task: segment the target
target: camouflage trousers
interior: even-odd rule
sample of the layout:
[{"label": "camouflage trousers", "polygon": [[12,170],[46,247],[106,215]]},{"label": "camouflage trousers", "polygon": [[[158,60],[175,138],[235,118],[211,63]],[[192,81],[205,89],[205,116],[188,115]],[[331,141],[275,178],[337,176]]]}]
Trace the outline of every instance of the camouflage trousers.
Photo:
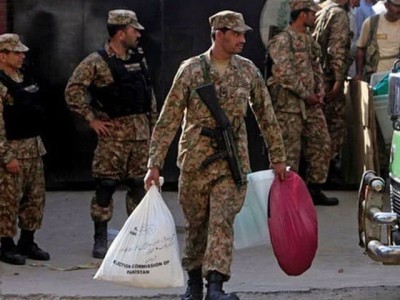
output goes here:
[{"label": "camouflage trousers", "polygon": [[185,226],[186,244],[182,262],[184,268],[189,271],[202,266],[203,275],[205,278],[210,271],[217,271],[225,275],[229,278],[232,259],[234,234],[233,229],[234,218],[243,205],[246,187],[243,187],[239,190],[236,186],[229,172],[226,161],[218,161],[205,170],[197,170],[188,172],[181,170],[179,181],[179,198],[183,211],[185,219]]},{"label": "camouflage trousers", "polygon": [[[345,118],[346,108],[346,97],[343,90],[339,96],[334,99],[330,101],[325,103],[324,108],[324,113],[328,127],[329,132],[331,140],[331,155],[330,159],[334,158],[341,152],[342,146],[344,142],[346,134],[346,122]],[[331,91],[335,82],[325,82],[325,91]]]},{"label": "camouflage trousers", "polygon": [[[127,214],[129,215],[136,207],[145,194],[143,178],[147,170],[147,165],[149,145],[147,140],[133,141],[119,141],[99,140],[97,147],[95,150],[92,166],[93,177],[97,180],[106,179],[111,179],[116,180],[119,184],[123,184],[127,186],[126,203]],[[108,207],[101,207],[97,203],[95,194],[91,201],[90,211],[93,222],[105,222],[111,220],[113,213],[113,201],[111,198]]]},{"label": "camouflage trousers", "polygon": [[20,229],[32,231],[39,229],[41,227],[45,203],[45,184],[43,164],[41,157],[25,159],[18,160],[21,170],[19,174],[12,174],[7,171],[4,166],[0,166],[0,237],[14,237],[17,232],[17,222]]},{"label": "camouflage trousers", "polygon": [[305,121],[301,114],[291,113],[276,111],[276,116],[281,128],[287,157],[286,163],[294,171],[298,173],[301,153],[302,152],[307,163],[306,181],[310,183],[323,183],[326,181],[329,168],[330,158],[330,138],[323,112],[320,108],[306,108],[307,118]]}]

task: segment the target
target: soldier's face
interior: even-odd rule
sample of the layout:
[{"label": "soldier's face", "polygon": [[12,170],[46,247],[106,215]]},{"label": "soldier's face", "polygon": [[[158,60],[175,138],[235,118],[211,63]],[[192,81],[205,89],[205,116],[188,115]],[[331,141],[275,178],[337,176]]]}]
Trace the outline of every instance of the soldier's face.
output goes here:
[{"label": "soldier's face", "polygon": [[221,45],[221,48],[228,54],[232,54],[230,55],[242,53],[244,45],[246,41],[245,38],[245,33],[243,32],[237,32],[232,30],[228,30],[225,32],[221,32],[220,30],[220,34],[218,34],[219,41]]},{"label": "soldier's face", "polygon": [[316,13],[313,11],[308,11],[303,13],[305,14],[304,18],[304,23],[306,27],[313,27],[316,19]]},{"label": "soldier's face", "polygon": [[15,70],[20,69],[23,65],[23,64],[25,57],[25,53],[23,52],[17,52],[11,51],[9,52],[1,53],[0,58],[2,63],[8,68]]},{"label": "soldier's face", "polygon": [[138,41],[141,36],[140,31],[135,28],[131,26],[127,26],[123,31],[124,35],[122,39],[122,43],[127,49],[129,48],[133,48],[137,47]]}]

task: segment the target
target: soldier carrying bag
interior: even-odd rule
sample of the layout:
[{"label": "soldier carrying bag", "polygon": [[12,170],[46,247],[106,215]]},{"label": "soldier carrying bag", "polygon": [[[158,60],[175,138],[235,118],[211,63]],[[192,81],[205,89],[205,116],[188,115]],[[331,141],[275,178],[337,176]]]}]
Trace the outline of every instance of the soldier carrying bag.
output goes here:
[{"label": "soldier carrying bag", "polygon": [[184,285],[184,279],[183,272],[179,255],[179,247],[174,219],[160,192],[156,186],[152,185],[140,203],[128,218],[112,243],[100,267],[96,273],[93,279],[109,281],[119,284],[131,286],[139,288],[159,288],[180,287]]}]

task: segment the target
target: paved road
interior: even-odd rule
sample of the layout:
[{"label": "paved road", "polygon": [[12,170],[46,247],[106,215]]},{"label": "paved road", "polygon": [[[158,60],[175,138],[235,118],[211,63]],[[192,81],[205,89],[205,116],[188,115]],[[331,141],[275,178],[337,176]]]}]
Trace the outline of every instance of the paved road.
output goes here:
[{"label": "paved road", "polygon": [[[396,300],[400,299],[400,287],[380,287],[354,288],[330,289],[316,289],[300,292],[282,292],[260,293],[237,293],[241,300],[374,300],[378,299],[387,300]],[[15,296],[11,295],[5,296],[0,296],[0,300],[131,300],[140,299],[177,300],[181,298],[177,295],[159,295],[151,297],[145,297],[141,296],[137,297],[123,297],[125,296],[117,297],[108,296],[106,297],[84,297],[76,296],[76,297],[48,295],[33,295],[23,296],[19,295]]]},{"label": "paved road", "polygon": [[[300,276],[294,277],[287,276],[279,267],[268,244],[236,251],[232,267],[232,280],[224,286],[227,291],[236,291],[244,300],[293,299],[389,299],[400,299],[399,276],[400,270],[399,266],[384,266],[369,259],[358,246],[356,191],[348,192],[328,192],[328,195],[338,196],[341,201],[338,207],[317,207],[319,226],[319,248],[315,259],[311,268]],[[37,239],[41,247],[49,251],[53,257],[48,264],[36,264],[32,260],[25,266],[16,266],[0,263],[0,300],[23,299],[51,300],[62,299],[178,299],[178,295],[184,292],[184,288],[164,289],[141,289],[126,287],[92,279],[100,261],[90,257],[93,231],[88,212],[90,199],[92,192],[48,192],[45,216],[43,227],[37,234]],[[183,220],[175,192],[164,192],[164,198],[173,213],[178,230],[178,237],[182,245],[184,237],[182,233]],[[119,229],[126,219],[123,201],[124,191],[117,191],[115,198],[115,214],[109,228]]]}]

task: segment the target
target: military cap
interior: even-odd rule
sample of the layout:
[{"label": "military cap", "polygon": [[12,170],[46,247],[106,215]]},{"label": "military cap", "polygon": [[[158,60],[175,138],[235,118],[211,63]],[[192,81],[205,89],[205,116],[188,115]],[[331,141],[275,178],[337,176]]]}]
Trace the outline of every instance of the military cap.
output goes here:
[{"label": "military cap", "polygon": [[6,33],[1,35],[0,36],[0,51],[2,50],[6,50],[16,52],[26,52],[30,49],[20,41],[19,35],[10,33]]},{"label": "military cap", "polygon": [[245,22],[242,14],[233,11],[227,10],[226,10],[218,12],[209,18],[209,22],[213,30],[227,28],[234,31],[241,32],[245,32],[251,30],[252,30],[252,28],[245,24]]},{"label": "military cap", "polygon": [[400,0],[387,0],[387,2],[392,4],[396,6],[400,6]]},{"label": "military cap", "polygon": [[138,21],[136,14],[133,11],[129,10],[119,9],[115,9],[117,10],[113,10],[109,11],[108,15],[108,19],[107,23],[111,25],[129,25],[139,30],[143,30],[144,28]]},{"label": "military cap", "polygon": [[290,7],[291,11],[302,10],[307,9],[313,11],[318,11],[319,9],[317,4],[312,0],[291,0],[290,3]]}]

